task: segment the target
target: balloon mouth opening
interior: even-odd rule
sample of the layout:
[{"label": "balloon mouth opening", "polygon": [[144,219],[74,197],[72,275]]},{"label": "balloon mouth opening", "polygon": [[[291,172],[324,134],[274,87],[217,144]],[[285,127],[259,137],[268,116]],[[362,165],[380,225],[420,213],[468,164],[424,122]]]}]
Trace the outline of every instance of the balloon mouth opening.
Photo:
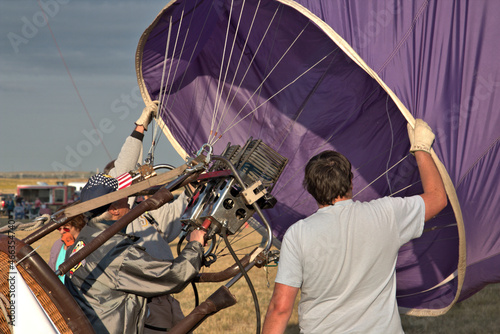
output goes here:
[{"label": "balloon mouth opening", "polygon": [[[290,224],[310,214],[315,207],[314,200],[306,197],[302,185],[304,162],[321,150],[331,149],[343,153],[353,164],[353,195],[356,200],[366,201],[384,196],[410,196],[421,193],[416,164],[408,152],[410,147],[405,124],[414,118],[372,69],[358,65],[364,63],[348,45],[329,28],[310,14],[277,2],[259,8],[257,21],[253,21],[256,2],[248,1],[240,17],[241,6],[219,8],[215,11],[204,2],[192,7],[185,1],[176,1],[177,7],[169,5],[148,29],[148,33],[142,37],[138,47],[138,77],[145,100],[160,100],[162,118],[159,122],[165,134],[183,157],[197,151],[204,143],[214,141],[215,153],[221,152],[228,142],[241,145],[250,137],[262,139],[290,161],[276,186],[275,195],[279,203],[270,215],[276,237],[281,238]],[[408,277],[422,277],[415,259],[424,259],[430,253],[441,253],[431,244],[446,244],[449,249],[446,254],[450,260],[440,270],[424,265],[431,274],[415,291],[410,283],[398,282],[398,293],[404,296],[431,289],[423,294],[431,298],[434,291],[457,291],[455,279],[441,287],[437,285],[452,274],[464,260],[459,203],[445,209],[447,213],[429,222],[432,230],[425,232],[419,241],[403,246],[397,273],[407,272]],[[401,297],[413,307],[413,301],[420,297]],[[185,40],[186,48],[175,47]],[[180,16],[182,6],[188,15]],[[164,55],[166,50],[167,56],[159,60],[158,54]],[[186,31],[187,22],[193,22]],[[168,40],[166,31],[172,32]],[[432,261],[442,261],[437,256]]]}]

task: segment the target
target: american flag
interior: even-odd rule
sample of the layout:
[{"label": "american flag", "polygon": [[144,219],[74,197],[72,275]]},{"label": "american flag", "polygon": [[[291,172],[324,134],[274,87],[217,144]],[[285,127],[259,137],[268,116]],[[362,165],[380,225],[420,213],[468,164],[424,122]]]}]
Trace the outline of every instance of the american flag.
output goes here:
[{"label": "american flag", "polygon": [[118,190],[125,188],[131,185],[132,183],[132,176],[128,173],[124,173],[116,178],[118,181]]}]

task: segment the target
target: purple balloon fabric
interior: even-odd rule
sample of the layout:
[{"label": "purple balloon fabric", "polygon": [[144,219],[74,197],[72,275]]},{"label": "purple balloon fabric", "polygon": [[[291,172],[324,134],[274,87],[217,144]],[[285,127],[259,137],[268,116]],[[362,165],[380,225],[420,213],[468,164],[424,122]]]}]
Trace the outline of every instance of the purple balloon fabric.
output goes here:
[{"label": "purple balloon fabric", "polygon": [[[315,202],[302,188],[303,170],[308,159],[322,150],[333,149],[345,154],[353,164],[355,200],[369,200],[383,196],[410,196],[421,192],[417,168],[409,149],[405,119],[393,101],[377,82],[362,69],[314,22],[299,11],[277,1],[248,1],[220,2],[199,0],[175,2],[167,6],[142,36],[138,49],[138,78],[146,99],[162,99],[162,118],[174,141],[189,155],[206,143],[215,141],[214,151],[219,154],[228,143],[243,145],[249,137],[262,140],[291,161],[272,192],[279,204],[265,213],[279,240],[289,226],[317,209]],[[463,288],[460,293],[456,277],[444,283],[445,279],[456,274],[459,255],[459,236],[455,216],[450,206],[427,224],[424,235],[401,248],[397,268],[399,306],[410,309],[440,310],[450,305],[459,291],[462,299],[468,297],[488,283],[500,281],[500,225],[496,222],[500,216],[498,182],[499,177],[500,95],[496,94],[500,85],[498,31],[495,20],[500,14],[500,4],[492,1],[462,2],[440,1],[378,1],[304,0],[297,1],[325,22],[346,41],[389,87],[416,118],[423,118],[436,132],[434,150],[446,168],[456,189],[464,219],[467,267]]]}]

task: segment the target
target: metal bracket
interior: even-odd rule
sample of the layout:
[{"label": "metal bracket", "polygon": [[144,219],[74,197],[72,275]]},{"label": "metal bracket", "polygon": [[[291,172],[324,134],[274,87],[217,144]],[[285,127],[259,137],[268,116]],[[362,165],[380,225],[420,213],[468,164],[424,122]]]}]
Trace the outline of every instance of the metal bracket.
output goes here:
[{"label": "metal bracket", "polygon": [[254,190],[261,186],[262,182],[259,180],[245,189],[242,193],[246,203],[249,205],[251,205],[266,194],[268,190],[264,189],[257,193],[256,194]]},{"label": "metal bracket", "polygon": [[154,170],[152,165],[148,164],[143,164],[145,165],[140,166],[138,170],[138,171],[141,175],[141,180],[144,180],[149,178],[153,176],[156,176],[156,172]]}]

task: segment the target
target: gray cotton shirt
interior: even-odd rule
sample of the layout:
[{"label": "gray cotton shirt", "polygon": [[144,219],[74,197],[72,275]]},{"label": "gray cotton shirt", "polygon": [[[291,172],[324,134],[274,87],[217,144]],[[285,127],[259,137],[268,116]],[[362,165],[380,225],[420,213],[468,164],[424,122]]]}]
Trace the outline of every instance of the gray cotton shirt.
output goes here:
[{"label": "gray cotton shirt", "polygon": [[299,305],[299,326],[302,333],[403,333],[396,301],[396,288],[395,267],[399,248],[411,239],[419,237],[423,230],[425,211],[423,199],[419,196],[404,198],[395,198],[387,197],[367,202],[348,200],[338,202],[331,206],[319,209],[316,213],[292,225],[287,231],[283,239],[278,270],[275,282],[302,289]]}]

